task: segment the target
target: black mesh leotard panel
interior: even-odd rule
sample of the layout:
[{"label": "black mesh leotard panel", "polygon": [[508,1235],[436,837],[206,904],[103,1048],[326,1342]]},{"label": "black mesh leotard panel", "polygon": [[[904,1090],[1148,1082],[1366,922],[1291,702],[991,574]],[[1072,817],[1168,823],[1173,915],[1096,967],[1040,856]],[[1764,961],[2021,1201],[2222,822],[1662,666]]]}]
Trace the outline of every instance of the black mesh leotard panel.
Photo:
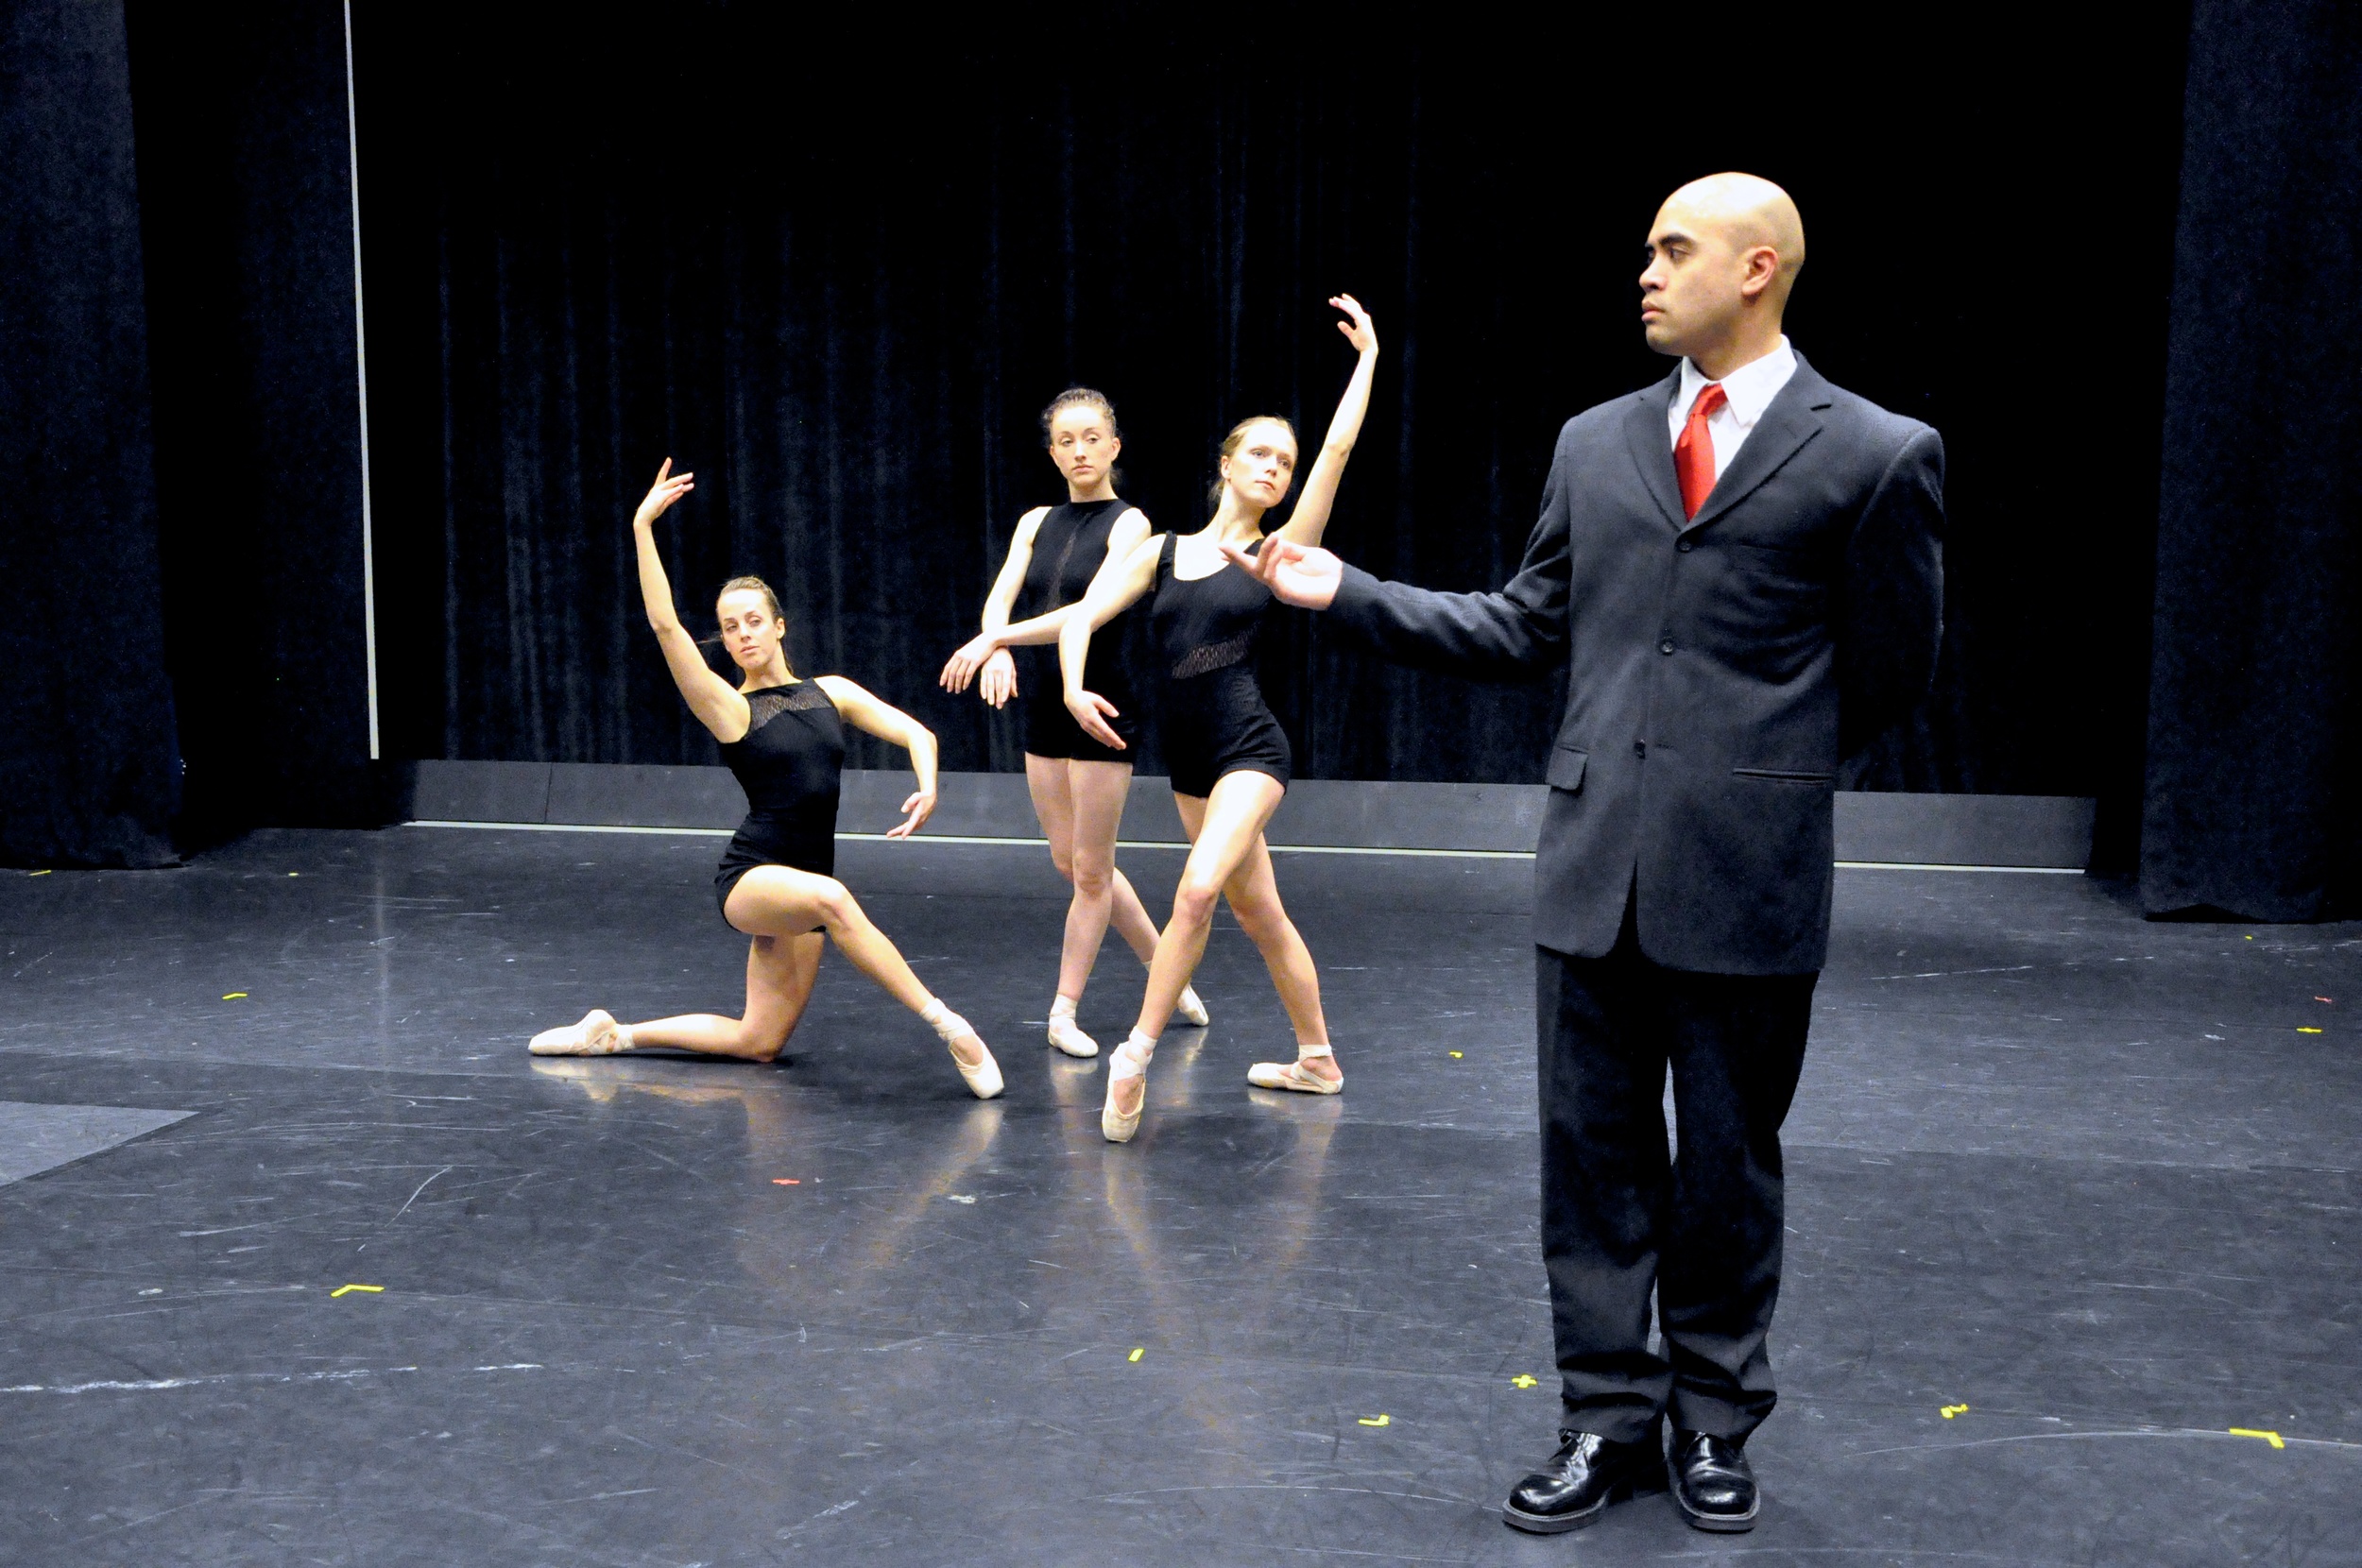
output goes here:
[{"label": "black mesh leotard panel", "polygon": [[[1129,507],[1123,501],[1111,501],[1053,505],[1037,528],[1015,619],[1028,620],[1081,600],[1104,558],[1112,527]],[[1025,714],[1024,751],[1038,757],[1130,762],[1131,752],[1108,748],[1083,732],[1065,706],[1056,647],[1018,648],[1020,695]],[[1120,711],[1107,723],[1128,744],[1136,741],[1135,707],[1122,656],[1127,617],[1121,614],[1094,633],[1085,673],[1084,688],[1106,698]]]},{"label": "black mesh leotard panel", "polygon": [[1261,772],[1287,785],[1292,775],[1292,752],[1285,734],[1264,702],[1255,673],[1253,656],[1259,625],[1273,602],[1272,593],[1251,575],[1226,564],[1205,579],[1184,580],[1173,574],[1176,537],[1168,534],[1158,554],[1150,624],[1160,665],[1163,749],[1175,793],[1203,798],[1224,774],[1241,771]]},{"label": "black mesh leotard panel", "polygon": [[729,843],[716,874],[717,904],[725,906],[739,879],[757,865],[775,864],[825,876],[832,875],[834,838],[846,746],[842,724],[833,703],[814,681],[747,692],[751,722],[747,735],[720,748],[723,758],[746,793],[750,810]]}]

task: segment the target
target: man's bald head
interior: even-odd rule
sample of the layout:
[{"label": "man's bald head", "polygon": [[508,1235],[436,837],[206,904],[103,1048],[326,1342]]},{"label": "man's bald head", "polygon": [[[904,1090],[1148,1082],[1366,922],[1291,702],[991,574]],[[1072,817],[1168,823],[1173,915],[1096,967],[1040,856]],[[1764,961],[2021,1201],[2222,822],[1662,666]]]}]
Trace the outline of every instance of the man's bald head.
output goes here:
[{"label": "man's bald head", "polygon": [[1649,240],[1649,265],[1642,275],[1644,333],[1658,351],[1690,356],[1708,375],[1720,375],[1770,350],[1776,344],[1785,306],[1806,255],[1802,216],[1788,192],[1762,178],[1733,171],[1688,181],[1667,198],[1656,216]]},{"label": "man's bald head", "polygon": [[1777,255],[1779,280],[1783,297],[1805,261],[1805,238],[1801,215],[1793,200],[1783,188],[1757,176],[1730,172],[1704,177],[1678,188],[1661,208],[1660,221],[1677,210],[1693,224],[1714,228],[1735,250],[1769,246]]}]

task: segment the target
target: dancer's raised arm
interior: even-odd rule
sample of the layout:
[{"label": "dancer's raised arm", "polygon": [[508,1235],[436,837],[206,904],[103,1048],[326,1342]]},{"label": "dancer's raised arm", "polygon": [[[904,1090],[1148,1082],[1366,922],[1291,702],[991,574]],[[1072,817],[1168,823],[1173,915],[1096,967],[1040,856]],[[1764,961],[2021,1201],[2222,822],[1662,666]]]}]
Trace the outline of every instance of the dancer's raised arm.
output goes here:
[{"label": "dancer's raised arm", "polygon": [[669,456],[632,520],[640,580],[645,609],[676,684],[694,716],[725,744],[745,735],[751,722],[746,699],[711,670],[678,618],[669,582],[653,537],[654,522],[682,496],[693,489],[693,474],[671,475]]},{"label": "dancer's raised arm", "polygon": [[1162,536],[1149,535],[1120,557],[1111,553],[1095,575],[1084,600],[1070,610],[1057,638],[1066,705],[1080,727],[1102,744],[1119,750],[1128,749],[1124,741],[1104,720],[1120,711],[1101,695],[1085,690],[1082,684],[1087,664],[1091,634],[1147,593],[1155,581]]},{"label": "dancer's raised arm", "polygon": [[1375,327],[1368,314],[1351,295],[1340,295],[1327,301],[1350,318],[1336,325],[1359,353],[1358,361],[1313,465],[1287,523],[1275,536],[1290,543],[1308,547],[1320,544],[1342,475],[1359,435],[1369,401],[1378,353]]}]

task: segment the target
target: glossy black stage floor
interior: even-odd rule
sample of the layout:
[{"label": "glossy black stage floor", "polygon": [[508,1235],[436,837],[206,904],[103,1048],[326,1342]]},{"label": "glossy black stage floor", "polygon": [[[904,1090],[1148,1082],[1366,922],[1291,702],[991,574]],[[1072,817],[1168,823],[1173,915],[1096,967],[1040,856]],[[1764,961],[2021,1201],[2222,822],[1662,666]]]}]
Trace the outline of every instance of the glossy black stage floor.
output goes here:
[{"label": "glossy black stage floor", "polygon": [[[0,875],[0,1563],[19,1564],[978,1564],[1646,1563],[2123,1565],[2362,1562],[2362,929],[2145,925],[2104,886],[2075,876],[1841,870],[1837,939],[1789,1143],[1792,1236],[1775,1341],[1783,1405],[1751,1448],[1767,1497],[1754,1535],[1706,1538],[1647,1498],[1579,1536],[1531,1540],[1498,1523],[1505,1489],[1549,1448],[1556,1408],[1535,1231],[1526,861],[1287,854],[1281,884],[1319,960],[1349,1090],[1325,1102],[1249,1091],[1244,1068],[1289,1040],[1258,959],[1225,917],[1200,979],[1215,1025],[1166,1037],[1140,1141],[1110,1149],[1097,1132],[1104,1071],[1041,1046],[1065,895],[1038,846],[847,844],[842,872],[933,985],[983,1026],[1009,1074],[1004,1101],[971,1101],[933,1038],[834,957],[781,1064],[528,1060],[524,1037],[597,1001],[626,1016],[738,1004],[743,945],[712,912],[712,838],[405,828],[375,834],[264,833],[176,873]],[[1137,999],[1140,972],[1112,942],[1083,1022],[1112,1045]],[[1155,850],[1124,861],[1159,908],[1179,857]]]}]

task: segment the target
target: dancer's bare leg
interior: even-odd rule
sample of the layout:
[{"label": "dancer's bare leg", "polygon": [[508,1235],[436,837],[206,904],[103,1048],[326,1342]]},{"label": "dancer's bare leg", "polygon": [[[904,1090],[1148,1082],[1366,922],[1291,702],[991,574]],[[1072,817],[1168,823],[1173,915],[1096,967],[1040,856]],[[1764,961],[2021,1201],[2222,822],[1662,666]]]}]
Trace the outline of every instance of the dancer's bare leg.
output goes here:
[{"label": "dancer's bare leg", "polygon": [[[1242,862],[1224,884],[1224,892],[1241,928],[1261,952],[1300,1047],[1326,1048],[1329,1045],[1316,968],[1307,947],[1280,901],[1268,845],[1258,832]],[[1302,1058],[1303,1069],[1333,1082],[1343,1077],[1331,1052]],[[1189,825],[1190,802],[1182,805],[1185,827]]]},{"label": "dancer's bare leg", "polygon": [[[871,922],[848,891],[836,879],[773,864],[747,871],[732,891],[724,912],[730,924],[756,940],[750,955],[750,1017],[733,1020],[706,1014],[615,1027],[626,1049],[648,1046],[673,1046],[705,1052],[765,1059],[776,1055],[795,1019],[784,1014],[784,999],[793,997],[795,1016],[800,1016],[818,962],[818,938],[825,932],[866,976],[936,1030],[964,1071],[985,1070],[985,1078],[970,1078],[970,1085],[986,1099],[1000,1091],[988,1050],[974,1031],[929,992],[891,943]],[[756,1009],[756,978],[762,979],[762,1010]],[[772,1006],[774,990],[782,1000]]]},{"label": "dancer's bare leg", "polygon": [[[1132,772],[1131,764],[1043,758],[1025,755],[1029,792],[1059,874],[1076,886],[1076,901],[1070,905],[1061,965],[1060,995],[1079,997],[1106,929],[1110,923],[1144,964],[1152,960],[1158,930],[1134,888],[1114,862],[1115,846]],[[1077,912],[1085,907],[1086,884],[1077,881],[1077,847],[1103,846],[1106,880],[1107,914],[1097,921],[1096,935],[1087,922],[1080,929],[1088,946],[1078,946]]]},{"label": "dancer's bare leg", "polygon": [[1060,994],[1078,996],[1110,923],[1144,965],[1152,961],[1158,932],[1135,889],[1115,863],[1116,845],[1133,771],[1131,764],[1080,759],[1068,761],[1073,816],[1072,851],[1077,911],[1087,895],[1104,895],[1106,914],[1082,933],[1087,940],[1079,974],[1074,968],[1078,950],[1075,914],[1070,911],[1062,962]]},{"label": "dancer's bare leg", "polygon": [[[1096,1055],[1098,1046],[1075,1025],[1075,1015],[1110,923],[1145,965],[1152,961],[1158,932],[1130,882],[1115,864],[1115,851],[1132,771],[1129,763],[1026,757],[1029,791],[1057,868],[1074,889],[1064,929],[1059,979],[1050,1024],[1050,1042],[1071,1055]],[[1180,1007],[1194,1021],[1203,1022],[1204,1009],[1191,993]]]},{"label": "dancer's bare leg", "polygon": [[635,1047],[665,1047],[760,1062],[773,1061],[784,1047],[809,1002],[826,939],[816,930],[792,936],[754,935],[750,941],[745,1016],[732,1018],[712,1014],[686,1014],[624,1026]]},{"label": "dancer's bare leg", "polygon": [[[1259,773],[1240,772],[1224,775],[1204,801],[1176,793],[1175,798],[1193,841],[1174,898],[1172,914],[1158,941],[1134,1036],[1152,1042],[1161,1034],[1206,949],[1214,905],[1226,885],[1261,843],[1262,829],[1285,795],[1279,781]],[[1110,1102],[1122,1116],[1135,1114],[1144,1094],[1144,1078],[1110,1075]]]}]

